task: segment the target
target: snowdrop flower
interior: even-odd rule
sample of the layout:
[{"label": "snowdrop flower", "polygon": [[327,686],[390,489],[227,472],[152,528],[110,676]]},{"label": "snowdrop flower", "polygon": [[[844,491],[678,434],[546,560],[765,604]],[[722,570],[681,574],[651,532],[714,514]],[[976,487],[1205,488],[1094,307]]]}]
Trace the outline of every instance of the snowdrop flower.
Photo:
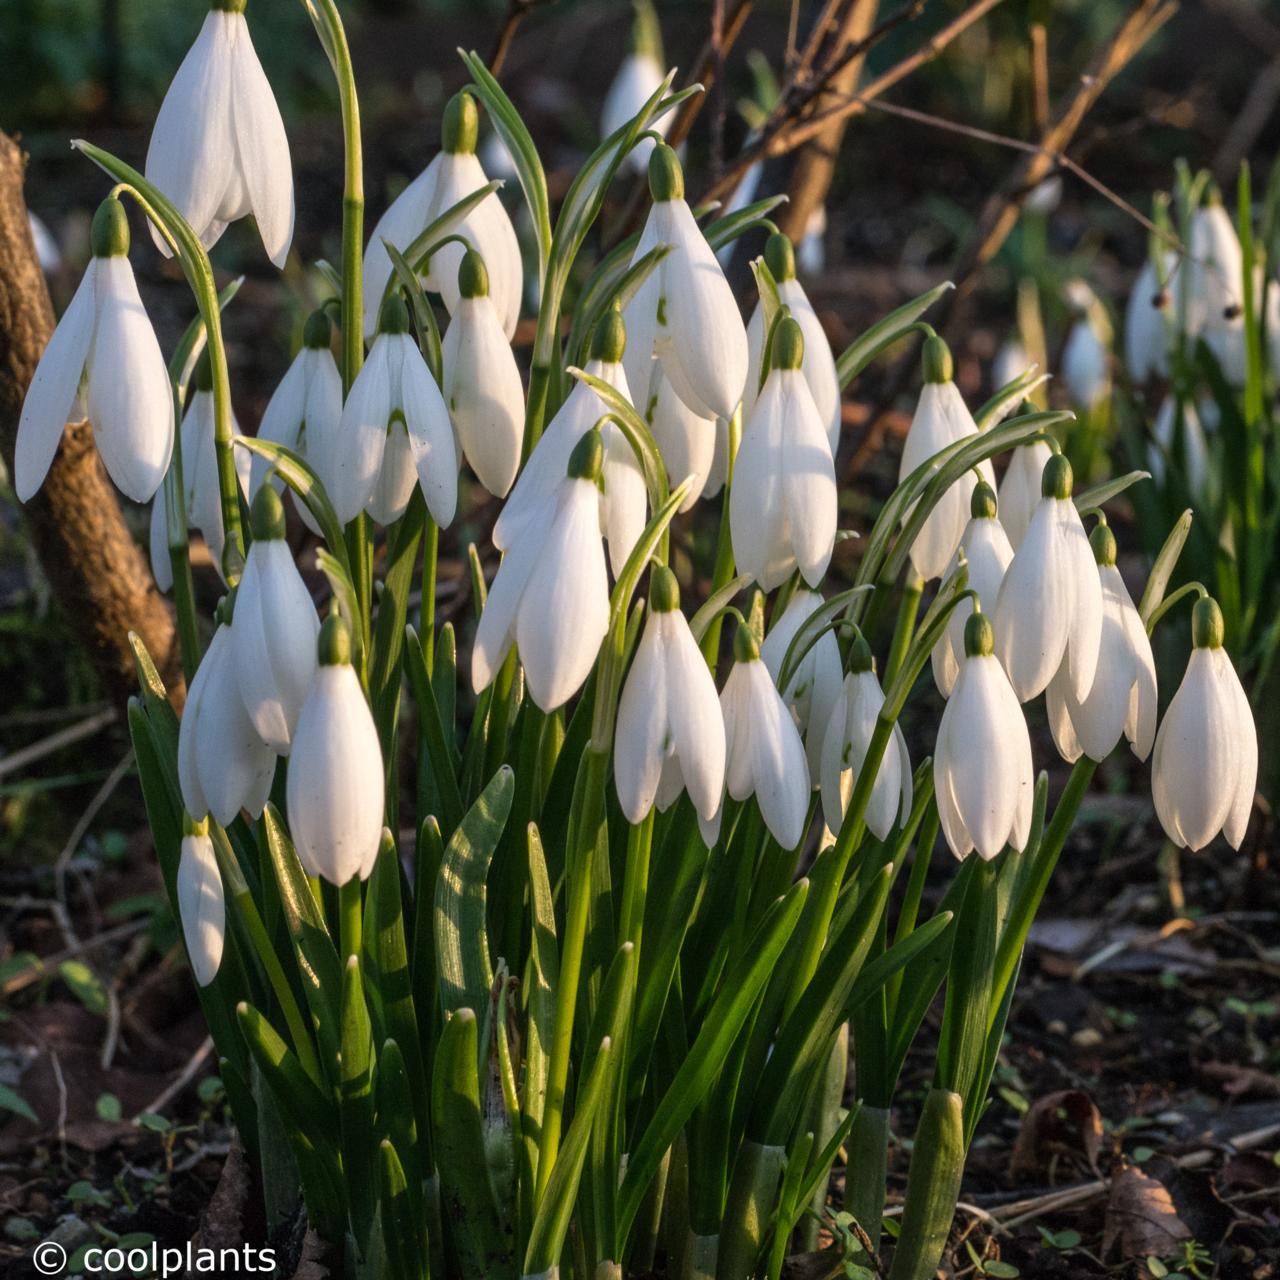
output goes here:
[{"label": "snowdrop flower", "polygon": [[444,396],[465,457],[484,487],[497,497],[505,497],[515,480],[521,458],[525,410],[523,388],[516,360],[489,292],[489,276],[481,255],[469,249],[462,258],[458,276],[459,297],[442,344]]},{"label": "snowdrop flower", "polygon": [[993,361],[991,371],[991,381],[993,389],[998,390],[1004,387],[1029,370],[1032,364],[1027,355],[1025,348],[1017,338],[1011,337],[1004,342],[997,352]]},{"label": "snowdrop flower", "polygon": [[1069,333],[1062,357],[1061,372],[1064,385],[1072,402],[1084,410],[1091,410],[1108,395],[1110,387],[1110,355],[1108,346],[1101,332],[1097,315],[1090,313],[1076,320]]},{"label": "snowdrop flower", "polygon": [[1099,762],[1108,756],[1124,734],[1139,760],[1145,760],[1152,748],[1156,729],[1157,707],[1156,669],[1146,630],[1116,566],[1116,541],[1110,529],[1101,523],[1094,530],[1090,540],[1097,561],[1102,590],[1103,615],[1097,672],[1092,688],[1083,702],[1076,697],[1064,667],[1056,674],[1047,689],[1047,712],[1054,739],[1062,758],[1073,763],[1082,753]]},{"label": "snowdrop flower", "polygon": [[[967,561],[967,587],[976,592],[982,613],[993,615],[1005,573],[1015,553],[997,513],[996,495],[985,482],[975,486],[971,503],[971,514],[955,558],[947,572],[948,577],[957,568],[961,552]],[[963,655],[964,625],[975,607],[967,596],[953,610],[945,630],[932,650],[931,661],[935,684],[945,698],[951,694]]]},{"label": "snowdrop flower", "polygon": [[[952,379],[952,358],[946,343],[935,335],[926,340],[923,353],[924,383],[903,449],[899,473],[900,482],[945,449],[966,438],[977,434],[977,427]],[[976,478],[971,469],[945,490],[925,520],[911,548],[909,556],[917,572],[926,580],[942,577],[959,544],[969,517],[969,506]],[[977,467],[982,478],[994,488],[994,473],[988,459]]]},{"label": "snowdrop flower", "polygon": [[205,987],[216,977],[223,953],[225,934],[225,900],[223,886],[212,841],[208,833],[206,823],[192,824],[188,818],[184,823],[176,885],[179,913],[190,962],[197,985]]},{"label": "snowdrop flower", "polygon": [[[528,516],[553,495],[564,478],[571,451],[609,409],[591,386],[578,381],[536,444],[494,526],[493,541],[498,550],[510,550]],[[603,491],[600,495],[601,526],[608,542],[610,563],[617,575],[644,529],[647,498],[643,473],[627,438],[611,421],[600,430],[604,444]],[[622,360],[626,339],[622,317],[615,309],[602,318],[592,339],[591,358],[584,370],[631,400]]]},{"label": "snowdrop flower", "polygon": [[[1170,288],[1161,288],[1155,264],[1148,258],[1137,277],[1127,302],[1125,318],[1125,362],[1130,376],[1138,385],[1145,385],[1154,376],[1167,377],[1169,372],[1168,332],[1171,297]],[[1166,281],[1172,281],[1177,268],[1177,260],[1171,251],[1163,255],[1162,267]]]},{"label": "snowdrop flower", "polygon": [[314,678],[298,718],[296,744],[289,766],[286,797],[290,831],[302,866],[309,875],[320,876],[333,885],[344,885],[356,876],[366,880],[375,863],[382,836],[385,799],[383,760],[377,731],[359,680],[351,664],[351,636],[345,620],[331,614],[322,627],[312,655]]},{"label": "snowdrop flower", "polygon": [[639,407],[650,427],[664,463],[669,485],[673,487],[688,477],[692,480],[680,509],[687,512],[712,487],[719,433],[724,426],[723,420],[702,416],[690,408],[676,393],[658,361],[651,361],[649,389],[645,403]]},{"label": "snowdrop flower", "polygon": [[[474,99],[463,91],[449,101],[442,122],[442,151],[384,212],[370,237],[364,258],[365,335],[368,340],[375,333],[381,301],[394,271],[383,241],[404,252],[421,232],[454,205],[487,184],[488,178],[476,154],[479,115]],[[481,253],[489,272],[491,297],[507,339],[515,333],[523,288],[523,270],[519,244],[511,220],[495,191],[470,211],[452,231]],[[440,294],[450,315],[459,302],[458,277],[464,246],[453,241],[435,252],[424,275],[427,288]]]},{"label": "snowdrop flower", "polygon": [[634,263],[660,244],[672,249],[654,269],[624,309],[629,338],[625,360],[629,385],[638,388],[649,386],[649,361],[656,357],[679,397],[700,416],[729,418],[738,405],[746,378],[748,355],[746,333],[731,290],[718,263],[684,199],[683,172],[674,151],[665,145],[656,146],[649,160],[649,185],[654,201],[633,256]]},{"label": "snowdrop flower", "polygon": [[975,847],[981,857],[990,861],[1007,845],[1024,850],[1030,832],[1034,787],[1030,738],[1016,696],[999,661],[994,657],[992,627],[985,614],[974,612],[965,624],[964,659],[940,722],[934,761],[935,790],[943,833],[954,855],[963,860]]},{"label": "snowdrop flower", "polygon": [[1075,697],[1082,702],[1092,687],[1097,666],[1102,623],[1102,590],[1093,554],[1072,497],[1072,468],[1064,455],[1054,455],[1044,469],[1040,499],[1026,534],[1007,569],[999,591],[994,618],[998,653],[1020,702],[1028,701],[1045,689],[1064,662],[1068,665],[1069,685]]},{"label": "snowdrop flower", "polygon": [[663,812],[687,789],[695,809],[703,820],[711,819],[719,807],[724,786],[726,744],[724,724],[713,678],[680,608],[678,583],[671,570],[662,565],[652,571],[649,614],[619,701],[615,739],[614,774],[620,805],[629,822],[639,824],[656,804]]},{"label": "snowdrop flower", "polygon": [[[866,754],[885,700],[866,641],[859,635],[855,641],[850,669],[833,704],[821,752],[821,794],[825,824],[832,833],[840,830],[857,777],[861,774]],[[885,749],[865,810],[866,827],[880,840],[886,840],[895,823],[905,819],[912,805],[913,781],[907,749],[900,727],[895,724],[891,741]]]},{"label": "snowdrop flower", "polygon": [[1243,254],[1234,223],[1224,207],[1219,194],[1214,190],[1207,203],[1194,212],[1191,225],[1188,270],[1188,286],[1194,315],[1193,332],[1214,328],[1238,315],[1240,309],[1244,266]]},{"label": "snowdrop flower", "polygon": [[[834,359],[824,330],[795,272],[795,257],[790,240],[780,232],[769,236],[765,252],[765,261],[778,286],[779,299],[799,325],[804,339],[804,355],[802,370],[827,433],[833,457],[838,449],[841,425],[841,392]],[[749,360],[742,402],[744,420],[750,417],[760,386],[762,359],[766,342],[763,301],[754,310],[747,328]]]},{"label": "snowdrop flower", "polygon": [[[343,401],[342,379],[331,351],[331,324],[322,308],[309,315],[303,331],[303,344],[267,405],[258,429],[258,438],[283,445],[314,464],[312,440],[332,442],[338,433]],[[252,461],[250,491],[252,498],[266,477],[271,465],[266,459],[255,456]],[[314,534],[320,531],[304,502],[298,501],[295,505],[303,521]],[[279,492],[283,482],[277,479],[273,482]]]},{"label": "snowdrop flower", "polygon": [[[198,529],[203,536],[217,571],[222,575],[222,559],[225,539],[215,437],[215,414],[210,360],[206,349],[197,362],[192,381],[192,394],[181,424],[182,463],[185,485],[185,504],[189,528]],[[158,493],[153,501],[150,528],[150,549],[153,573],[160,591],[169,591],[173,585],[166,500],[163,493]],[[242,449],[235,449],[233,458],[240,491],[246,490],[250,481],[251,459]],[[238,426],[232,417],[232,431],[238,434]]]},{"label": "snowdrop flower", "polygon": [[52,275],[62,268],[62,255],[56,238],[46,223],[36,213],[28,211],[28,221],[33,243],[41,270],[47,275]]},{"label": "snowdrop flower", "polygon": [[178,777],[185,811],[200,820],[210,813],[221,826],[228,826],[243,809],[255,818],[260,816],[270,793],[277,757],[256,730],[242,702],[231,626],[226,623],[234,604],[234,591],[219,608],[220,622],[192,680],[179,728]]},{"label": "snowdrop flower", "polygon": [[1055,211],[1060,203],[1063,186],[1061,174],[1053,174],[1035,185],[1024,199],[1023,207],[1025,211],[1039,216],[1046,217]]},{"label": "snowdrop flower", "polygon": [[608,627],[609,599],[604,551],[600,535],[598,485],[603,469],[604,446],[598,429],[586,433],[571,452],[566,474],[550,499],[536,506],[501,562],[481,614],[472,651],[472,684],[477,693],[491,684],[514,640],[524,667],[530,695],[544,712],[557,709],[582,686],[591,670]]},{"label": "snowdrop flower", "polygon": [[[662,84],[666,75],[662,63],[661,35],[656,14],[648,0],[636,0],[628,51],[607,92],[601,112],[600,129],[602,138],[607,138],[630,122]],[[628,155],[625,164],[637,174],[644,171],[654,146],[653,138],[642,138]],[[672,118],[668,115],[651,126],[652,131],[664,137]]]},{"label": "snowdrop flower", "polygon": [[1153,477],[1158,484],[1164,484],[1167,459],[1175,459],[1175,470],[1180,470],[1190,493],[1195,497],[1205,494],[1209,476],[1208,447],[1201,420],[1192,401],[1180,401],[1170,393],[1163,400],[1154,420],[1151,441],[1148,447],[1148,461]]},{"label": "snowdrop flower", "polygon": [[1220,608],[1208,597],[1197,602],[1193,612],[1193,650],[1181,684],[1167,710],[1156,737],[1152,771],[1155,808],[1166,833],[1175,844],[1195,851],[1205,847],[1221,829],[1231,846],[1238,849],[1245,833],[1253,804],[1258,764],[1257,734],[1246,695],[1223,645],[1224,629]]},{"label": "snowdrop flower", "polygon": [[807,760],[800,734],[761,657],[758,644],[748,627],[740,624],[734,640],[734,664],[720,697],[726,737],[726,789],[731,798],[742,802],[754,794],[766,827],[781,847],[795,849],[803,836],[811,787]]},{"label": "snowdrop flower", "polygon": [[264,485],[254,498],[251,515],[253,538],[237,593],[231,631],[233,659],[243,705],[260,738],[279,755],[289,755],[300,713],[315,672],[315,641],[321,625],[314,606],[286,544],[283,502],[272,486]]},{"label": "snowdrop flower", "polygon": [[1000,520],[1012,548],[1016,550],[1021,543],[1041,496],[1040,490],[1044,467],[1052,455],[1052,450],[1045,440],[1035,439],[1014,449],[998,490]]},{"label": "snowdrop flower", "polygon": [[[294,230],[294,196],[290,152],[280,112],[255,51],[244,14],[246,0],[214,0],[200,32],[169,87],[153,127],[144,173],[178,208],[207,249],[213,247],[229,224],[252,213],[269,259],[278,267],[284,267]],[[158,248],[169,254],[161,236],[152,231]]]},{"label": "snowdrop flower", "polygon": [[809,215],[799,243],[796,247],[796,258],[799,269],[808,275],[815,276],[824,271],[826,258],[824,240],[828,223],[827,211],[825,205],[818,205]]},{"label": "snowdrop flower", "polygon": [[135,502],[147,502],[159,487],[169,466],[174,434],[174,406],[167,369],[128,260],[130,238],[126,215],[118,198],[107,198],[94,216],[91,241],[93,256],[77,290],[38,363],[22,407],[15,446],[14,486],[20,501],[27,502],[42,485],[79,398],[82,378],[87,382],[82,414],[92,422],[96,447],[114,484]]},{"label": "snowdrop flower", "polygon": [[829,719],[842,684],[842,662],[835,634],[828,629],[808,650],[796,665],[785,688],[780,683],[786,653],[803,626],[825,602],[820,594],[800,587],[794,592],[780,616],[773,623],[761,647],[761,658],[793,714],[805,742],[811,776],[817,779]]},{"label": "snowdrop flower", "polygon": [[383,305],[378,335],[342,409],[336,434],[330,437],[312,433],[308,446],[314,451],[314,464],[338,516],[345,525],[365,508],[378,523],[388,524],[404,513],[417,475],[432,519],[443,529],[451,523],[456,512],[458,455],[446,403],[409,331],[409,316],[401,295],[395,291]]},{"label": "snowdrop flower", "polygon": [[777,325],[771,352],[772,367],[742,433],[729,500],[730,532],[738,569],[753,576],[767,592],[778,586],[797,568],[806,582],[816,588],[826,571],[833,550],[837,523],[837,494],[833,459],[827,434],[802,371],[805,342],[798,322],[785,317]]}]

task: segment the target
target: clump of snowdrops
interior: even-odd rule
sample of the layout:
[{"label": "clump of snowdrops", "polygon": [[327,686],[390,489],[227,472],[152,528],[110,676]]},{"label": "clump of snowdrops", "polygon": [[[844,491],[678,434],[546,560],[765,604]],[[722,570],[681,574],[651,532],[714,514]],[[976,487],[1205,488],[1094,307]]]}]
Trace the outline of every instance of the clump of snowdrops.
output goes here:
[{"label": "clump of snowdrops", "polygon": [[[771,198],[722,216],[688,206],[681,164],[657,131],[684,97],[661,72],[584,164],[552,222],[543,167],[515,108],[475,54],[463,56],[472,83],[445,110],[442,151],[364,238],[358,103],[338,9],[320,0],[312,15],[339,82],[346,149],[342,263],[318,268],[333,286],[252,438],[234,423],[218,294],[208,253],[228,223],[251,213],[277,266],[292,243],[293,204],[287,139],[237,0],[221,0],[172,83],[142,173],[85,141],[75,144],[116,181],[94,220],[93,260],[38,369],[22,413],[15,483],[23,499],[39,488],[68,417],[88,415],[106,468],[126,496],[153,503],[152,546],[157,578],[176,598],[189,691],[180,720],[140,645],[140,695],[128,711],[149,817],[239,1131],[260,1165],[273,1222],[300,1196],[335,1268],[379,1278],[668,1275],[777,1278],[789,1247],[812,1247],[833,1163],[846,1151],[844,1198],[865,1252],[881,1251],[890,1114],[902,1065],[939,990],[944,992],[934,1078],[920,1114],[888,1273],[896,1280],[932,1275],[949,1233],[967,1148],[983,1111],[1029,927],[1095,769],[1123,738],[1154,763],[1156,809],[1173,840],[1198,849],[1221,829],[1238,844],[1251,809],[1257,742],[1213,600],[1195,603],[1192,660],[1160,727],[1150,641],[1183,537],[1175,530],[1135,607],[1101,508],[1136,476],[1079,492],[1053,433],[1068,414],[1018,411],[1035,375],[1019,377],[973,414],[960,397],[946,346],[920,318],[946,286],[907,303],[834,358],[777,232],[753,265],[759,298],[745,325],[715,251],[768,223]],[[842,389],[882,350],[912,333],[924,335],[923,383],[895,489],[866,537],[849,586],[823,590],[840,530],[836,465]],[[199,314],[166,365],[134,284],[126,197],[190,281]],[[504,502],[487,547],[469,547],[475,622],[436,624],[439,539],[459,515],[461,470]],[[642,231],[593,261],[586,248],[611,183],[643,145],[652,202]],[[514,161],[533,243],[526,253],[477,156],[480,105]],[[898,720],[927,666],[945,700],[932,760],[911,760]],[[1070,776],[1052,811],[1020,704],[1043,694]],[[228,588],[208,631],[192,604],[189,525],[214,549]],[[321,618],[286,540],[286,499],[323,544],[315,556],[332,590]],[[710,502],[721,514],[710,561],[672,555],[672,529]],[[510,347],[530,271],[540,300],[530,368],[522,372]],[[932,910],[926,890],[939,833],[960,865]],[[1013,453],[998,498],[991,460]]]}]

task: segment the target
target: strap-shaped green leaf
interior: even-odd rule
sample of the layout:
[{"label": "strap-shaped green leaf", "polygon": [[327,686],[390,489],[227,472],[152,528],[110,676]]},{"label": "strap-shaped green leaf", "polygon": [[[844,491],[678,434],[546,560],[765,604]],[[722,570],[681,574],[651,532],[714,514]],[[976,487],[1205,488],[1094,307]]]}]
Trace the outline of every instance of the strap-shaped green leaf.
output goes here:
[{"label": "strap-shaped green leaf", "polygon": [[432,769],[432,781],[441,803],[441,828],[451,835],[463,818],[463,806],[455,771],[453,753],[446,739],[435,694],[435,685],[427,671],[425,658],[416,631],[410,626],[406,628],[405,664],[418,713],[419,736]]},{"label": "strap-shaped green leaf", "polygon": [[836,363],[841,389],[845,388],[873,360],[891,345],[904,337],[923,313],[954,285],[948,281],[936,286],[899,307],[872,326],[849,346],[838,358]]},{"label": "strap-shaped green leaf", "polygon": [[374,1138],[374,1079],[375,1063],[371,1022],[365,998],[358,955],[351,955],[348,960],[343,979],[341,1002],[341,1144],[344,1176],[348,1190],[353,1231],[361,1254],[367,1250],[376,1204],[376,1176]]},{"label": "strap-shaped green leaf", "polygon": [[494,979],[487,934],[486,884],[490,863],[506,823],[514,788],[514,773],[504,765],[495,775],[447,843],[436,886],[434,926],[442,1003],[446,1013],[465,1008],[487,1009]]},{"label": "strap-shaped green leaf", "polygon": [[384,1257],[389,1273],[387,1280],[429,1280],[428,1254],[422,1235],[423,1225],[421,1211],[395,1145],[385,1137],[378,1146],[378,1189],[379,1207],[378,1218],[382,1233]]}]

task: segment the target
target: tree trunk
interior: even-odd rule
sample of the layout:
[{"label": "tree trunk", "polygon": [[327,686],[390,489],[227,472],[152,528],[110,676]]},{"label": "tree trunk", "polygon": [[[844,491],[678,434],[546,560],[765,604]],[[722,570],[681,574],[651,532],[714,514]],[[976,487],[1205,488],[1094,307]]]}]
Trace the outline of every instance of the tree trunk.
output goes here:
[{"label": "tree trunk", "polygon": [[[155,587],[145,556],[127,526],[116,495],[97,456],[89,422],[68,424],[61,445],[40,491],[23,508],[31,541],[54,595],[103,682],[108,697],[118,705],[137,689],[128,632],[137,632],[152,655],[176,701],[185,697],[173,612]],[[0,449],[12,475],[16,434],[25,393],[54,325],[52,303],[34,250],[23,193],[26,156],[9,136],[0,131]]]}]

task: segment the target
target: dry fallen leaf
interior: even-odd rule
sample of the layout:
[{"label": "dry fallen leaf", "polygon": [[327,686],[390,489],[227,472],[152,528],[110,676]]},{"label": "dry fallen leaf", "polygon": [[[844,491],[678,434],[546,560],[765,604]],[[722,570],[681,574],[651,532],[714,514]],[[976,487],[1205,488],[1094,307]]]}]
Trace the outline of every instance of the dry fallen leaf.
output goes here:
[{"label": "dry fallen leaf", "polygon": [[1175,1252],[1179,1243],[1190,1238],[1192,1234],[1179,1217],[1168,1189],[1159,1181],[1130,1164],[1112,1179],[1107,1205],[1103,1239],[1103,1256],[1108,1257],[1117,1247],[1123,1259],[1151,1256],[1163,1257]]},{"label": "dry fallen leaf", "polygon": [[1102,1120],[1098,1109],[1087,1094],[1078,1090],[1063,1090],[1046,1095],[1036,1100],[1024,1115],[1011,1156],[1010,1171],[1013,1177],[1026,1177],[1045,1170],[1054,1155],[1068,1154],[1082,1155],[1095,1172],[1103,1134]]}]

